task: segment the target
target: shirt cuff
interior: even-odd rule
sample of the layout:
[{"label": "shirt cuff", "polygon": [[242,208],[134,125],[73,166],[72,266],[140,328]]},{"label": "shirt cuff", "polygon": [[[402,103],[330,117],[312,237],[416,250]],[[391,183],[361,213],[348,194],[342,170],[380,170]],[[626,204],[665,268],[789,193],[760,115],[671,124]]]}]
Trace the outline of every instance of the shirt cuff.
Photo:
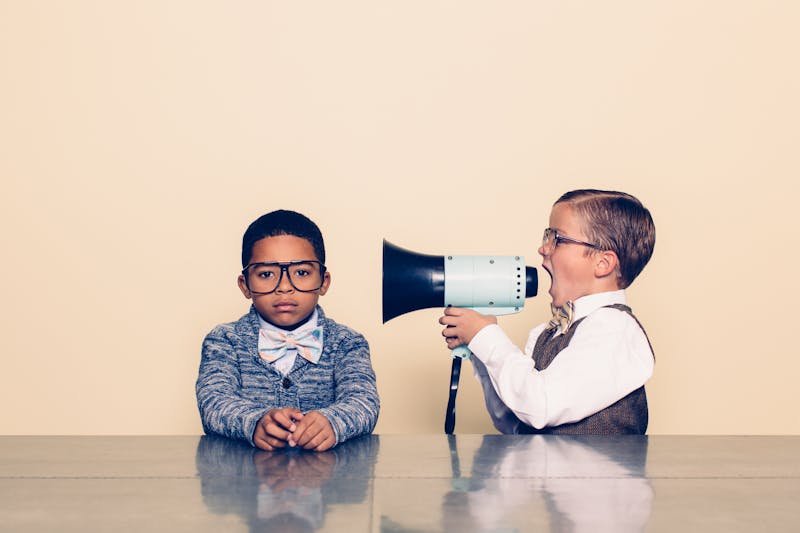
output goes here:
[{"label": "shirt cuff", "polygon": [[468,346],[476,357],[486,364],[490,363],[497,354],[506,354],[518,351],[518,349],[498,324],[491,324],[483,328],[477,333]]}]

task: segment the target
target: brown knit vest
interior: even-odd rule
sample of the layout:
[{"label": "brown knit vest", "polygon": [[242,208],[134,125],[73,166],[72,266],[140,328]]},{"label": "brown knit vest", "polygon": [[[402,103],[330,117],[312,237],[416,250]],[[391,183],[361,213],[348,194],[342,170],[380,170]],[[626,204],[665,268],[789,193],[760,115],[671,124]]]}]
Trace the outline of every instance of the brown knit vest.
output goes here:
[{"label": "brown knit vest", "polygon": [[[577,422],[544,428],[540,430],[521,423],[517,430],[521,434],[565,434],[570,435],[593,434],[601,435],[624,434],[645,434],[648,423],[648,408],[644,385],[610,406]],[[536,356],[535,370],[545,370],[561,351],[568,346],[583,317],[573,323],[564,335],[553,335],[551,329],[545,329],[538,338],[533,351]],[[641,326],[629,307],[621,304],[605,306],[627,313]]]}]

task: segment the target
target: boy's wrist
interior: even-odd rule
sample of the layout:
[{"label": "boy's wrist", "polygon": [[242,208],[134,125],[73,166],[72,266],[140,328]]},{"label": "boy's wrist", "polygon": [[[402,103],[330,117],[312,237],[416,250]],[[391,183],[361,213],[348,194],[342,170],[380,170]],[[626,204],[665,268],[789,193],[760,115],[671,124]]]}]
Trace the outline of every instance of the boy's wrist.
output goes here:
[{"label": "boy's wrist", "polygon": [[495,315],[479,315],[479,319],[477,323],[478,327],[477,331],[473,334],[469,342],[470,342],[483,330],[489,326],[495,325],[499,324]]},{"label": "boy's wrist", "polygon": [[468,344],[468,348],[474,353],[482,352],[485,353],[487,348],[491,346],[492,340],[490,340],[491,335],[491,330],[494,328],[500,329],[499,324],[487,324],[480,328],[472,338]]},{"label": "boy's wrist", "polygon": [[247,415],[246,416],[244,422],[244,432],[250,444],[255,447],[256,446],[254,440],[256,431],[261,420],[271,409],[267,409],[262,411],[255,411]]}]

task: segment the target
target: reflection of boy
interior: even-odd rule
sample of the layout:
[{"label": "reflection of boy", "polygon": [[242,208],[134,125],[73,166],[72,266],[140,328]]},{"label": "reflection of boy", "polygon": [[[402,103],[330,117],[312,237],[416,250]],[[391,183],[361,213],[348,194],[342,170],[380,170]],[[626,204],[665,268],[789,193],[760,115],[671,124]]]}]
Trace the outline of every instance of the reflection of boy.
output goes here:
[{"label": "reflection of boy", "polygon": [[211,512],[219,514],[239,514],[252,531],[314,531],[323,526],[327,509],[331,506],[337,507],[348,506],[348,516],[370,513],[363,505],[368,501],[368,483],[373,473],[379,447],[378,436],[368,436],[352,439],[325,453],[309,454],[296,449],[276,454],[255,449],[241,441],[209,435],[200,438],[197,449],[196,464],[200,477],[203,500]]},{"label": "reflection of boy", "polygon": [[[498,440],[497,436],[486,435],[472,461],[472,471],[467,487],[446,494],[444,509],[445,531],[506,531],[532,529],[541,521],[542,529],[553,531],[590,532],[595,533],[644,531],[651,514],[654,491],[646,475],[647,437],[629,436],[539,436]],[[531,509],[536,507],[541,496],[549,515],[531,516]],[[459,452],[451,448],[451,454]]]},{"label": "reflection of boy", "polygon": [[268,524],[282,531],[302,531],[303,525],[310,531],[318,529],[323,524],[325,503],[320,486],[331,478],[336,461],[336,454],[318,454],[294,453],[272,454],[259,451],[253,456],[255,469],[260,482],[257,495],[257,517],[264,525]]},{"label": "reflection of boy", "polygon": [[196,387],[199,410],[205,431],[247,441],[262,449],[273,450],[287,445],[322,451],[353,437],[373,431],[379,411],[379,400],[367,342],[360,334],[328,318],[317,304],[319,297],[327,292],[332,278],[325,266],[324,242],[319,228],[308,218],[292,211],[274,211],[259,218],[249,226],[243,237],[242,256],[243,269],[237,283],[245,297],[253,300],[250,312],[235,322],[219,325],[210,332],[203,343],[202,358]]},{"label": "reflection of boy", "polygon": [[524,352],[519,350],[499,327],[495,317],[481,315],[472,310],[448,308],[439,323],[448,326],[443,332],[450,349],[465,343],[475,355],[473,359],[476,373],[483,386],[487,407],[496,427],[504,433],[645,434],[648,422],[648,410],[644,385],[653,373],[654,357],[647,336],[627,305],[624,289],[630,285],[651,258],[655,240],[655,228],[649,212],[637,199],[627,194],[610,191],[580,190],[566,193],[554,204],[539,252],[543,258],[542,266],[551,276],[551,294],[554,319],[531,330]]}]

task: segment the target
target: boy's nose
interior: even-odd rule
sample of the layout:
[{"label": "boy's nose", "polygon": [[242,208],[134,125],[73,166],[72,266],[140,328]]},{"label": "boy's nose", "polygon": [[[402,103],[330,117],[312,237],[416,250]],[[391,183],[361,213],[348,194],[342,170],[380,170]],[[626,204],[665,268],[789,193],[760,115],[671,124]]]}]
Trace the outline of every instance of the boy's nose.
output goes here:
[{"label": "boy's nose", "polygon": [[279,281],[278,287],[276,288],[276,292],[283,293],[287,292],[291,292],[294,290],[294,286],[291,284],[288,273],[283,273]]}]

